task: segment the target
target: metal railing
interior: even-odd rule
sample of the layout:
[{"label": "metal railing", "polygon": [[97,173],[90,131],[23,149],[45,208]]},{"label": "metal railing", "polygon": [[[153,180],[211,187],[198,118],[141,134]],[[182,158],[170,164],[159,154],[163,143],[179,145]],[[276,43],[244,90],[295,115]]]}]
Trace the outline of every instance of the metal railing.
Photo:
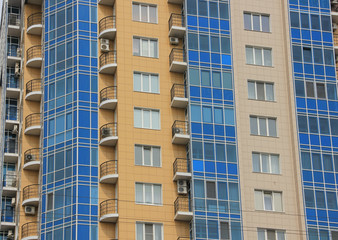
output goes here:
[{"label": "metal railing", "polygon": [[15,210],[14,208],[10,210],[6,209],[2,209],[1,212],[1,222],[8,222],[12,223],[15,222]]},{"label": "metal railing", "polygon": [[186,62],[186,57],[185,53],[183,49],[175,48],[174,47],[171,51],[170,55],[169,56],[169,64],[171,65],[173,61],[180,62]]},{"label": "metal railing", "polygon": [[34,161],[40,161],[40,148],[31,148],[33,149],[29,149],[24,152],[24,164]]},{"label": "metal railing", "polygon": [[16,172],[9,171],[11,172],[5,172],[3,176],[3,186],[6,187],[17,187],[17,176]]},{"label": "metal railing", "polygon": [[110,86],[105,88],[100,91],[100,101],[101,103],[106,100],[109,100],[116,99],[116,86]]},{"label": "metal railing", "polygon": [[42,12],[38,12],[38,13],[31,14],[27,19],[27,28],[28,28],[34,25],[41,24],[42,24]]},{"label": "metal railing", "polygon": [[101,140],[107,137],[116,136],[117,136],[117,123],[115,122],[111,123],[109,123],[102,126],[101,125],[100,132],[100,138]]},{"label": "metal railing", "polygon": [[28,199],[35,198],[39,198],[39,184],[31,184],[33,185],[29,185],[23,188],[23,201],[27,200]]},{"label": "metal railing", "polygon": [[115,51],[110,51],[106,53],[101,54],[100,59],[99,57],[100,69],[103,65],[104,66],[108,64],[111,64],[116,63],[116,51],[114,50]]},{"label": "metal railing", "polygon": [[179,198],[178,196],[174,203],[175,215],[178,211],[185,212],[189,212],[191,211],[191,207],[190,200],[188,197],[179,196]]},{"label": "metal railing", "polygon": [[117,199],[109,199],[100,203],[100,217],[104,216],[104,215],[117,213],[117,203]]},{"label": "metal railing", "polygon": [[32,92],[39,91],[41,91],[41,79],[34,79],[27,82],[26,87],[26,94],[28,94]]},{"label": "metal railing", "polygon": [[7,107],[6,112],[6,117],[5,115],[6,120],[17,121],[19,120],[19,116],[20,110],[19,108],[14,109],[16,108],[10,108],[8,109]]},{"label": "metal railing", "polygon": [[172,101],[174,97],[176,97],[185,98],[186,96],[186,88],[184,84],[173,84],[172,88],[171,89],[171,99]]},{"label": "metal railing", "polygon": [[42,46],[40,45],[36,45],[34,46],[33,46],[28,49],[27,49],[26,53],[27,57],[27,61],[31,60],[29,59],[38,58],[42,58]]},{"label": "metal railing", "polygon": [[190,240],[192,238],[188,237],[178,237],[177,240]]},{"label": "metal railing", "polygon": [[112,174],[116,174],[118,173],[117,170],[117,160],[110,160],[105,162],[100,165],[100,177],[101,177]]},{"label": "metal railing", "polygon": [[20,16],[21,18],[20,14],[10,13],[8,15],[8,25],[10,25],[19,26],[20,24]]},{"label": "metal railing", "polygon": [[169,31],[173,26],[180,27],[185,27],[184,16],[181,14],[172,13],[170,17],[168,22],[169,24]]},{"label": "metal railing", "polygon": [[30,222],[23,224],[21,228],[21,238],[23,238],[31,236],[38,236],[38,222]]},{"label": "metal railing", "polygon": [[102,18],[99,22],[99,32],[101,33],[103,31],[107,29],[110,29],[115,28],[116,20],[115,16],[109,16]]},{"label": "metal railing", "polygon": [[28,115],[25,119],[25,125],[26,129],[29,127],[33,126],[40,125],[41,121],[41,116],[40,118],[41,114],[39,113],[35,113]]},{"label": "metal railing", "polygon": [[190,172],[190,163],[188,159],[180,158],[176,158],[173,164],[173,171],[174,175],[178,172],[183,172],[187,173]]},{"label": "metal railing", "polygon": [[184,134],[189,135],[190,133],[189,129],[189,125],[187,121],[185,121],[175,120],[174,124],[172,126],[172,136],[174,136],[176,134]]}]

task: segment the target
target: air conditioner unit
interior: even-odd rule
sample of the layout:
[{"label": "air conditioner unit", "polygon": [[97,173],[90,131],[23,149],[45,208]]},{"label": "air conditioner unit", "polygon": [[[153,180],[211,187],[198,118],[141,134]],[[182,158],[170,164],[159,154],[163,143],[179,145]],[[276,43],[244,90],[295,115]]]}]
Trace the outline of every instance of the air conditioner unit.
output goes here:
[{"label": "air conditioner unit", "polygon": [[35,215],[35,207],[33,206],[25,206],[25,214],[28,215]]},{"label": "air conditioner unit", "polygon": [[12,230],[8,230],[7,239],[9,240],[10,239],[14,239],[14,234]]},{"label": "air conditioner unit", "polygon": [[100,42],[100,48],[102,52],[108,52],[109,50],[109,39],[101,39]]},{"label": "air conditioner unit", "polygon": [[101,134],[102,138],[108,137],[114,135],[112,133],[112,129],[110,128],[102,128],[101,130]]},{"label": "air conditioner unit", "polygon": [[15,63],[15,76],[18,77],[20,76],[20,64],[19,63]]},{"label": "air conditioner unit", "polygon": [[12,134],[18,134],[18,125],[14,125],[12,130]]},{"label": "air conditioner unit", "polygon": [[17,57],[21,57],[21,48],[17,48]]},{"label": "air conditioner unit", "polygon": [[183,134],[184,132],[182,128],[177,128],[177,127],[173,129],[175,135],[176,134]]},{"label": "air conditioner unit", "polygon": [[11,206],[13,206],[13,208],[16,204],[16,198],[14,196],[11,200]]},{"label": "air conditioner unit", "polygon": [[35,155],[30,154],[26,154],[25,157],[25,161],[28,161],[26,162],[30,161],[34,161],[35,159]]},{"label": "air conditioner unit", "polygon": [[177,190],[178,194],[187,194],[188,190],[187,192],[188,189],[187,188],[187,181],[185,180],[180,180],[178,181],[177,182]]},{"label": "air conditioner unit", "polygon": [[179,39],[175,37],[170,37],[169,40],[170,40],[170,44],[173,45],[178,45],[179,43]]},{"label": "air conditioner unit", "polygon": [[336,31],[338,28],[338,27],[337,23],[333,23],[332,25],[333,29],[333,31]]}]

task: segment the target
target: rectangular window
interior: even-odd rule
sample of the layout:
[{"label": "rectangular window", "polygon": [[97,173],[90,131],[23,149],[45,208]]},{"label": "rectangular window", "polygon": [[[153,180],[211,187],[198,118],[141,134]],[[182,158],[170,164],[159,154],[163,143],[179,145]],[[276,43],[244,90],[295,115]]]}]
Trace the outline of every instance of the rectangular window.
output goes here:
[{"label": "rectangular window", "polygon": [[148,109],[138,108],[134,108],[134,127],[139,128],[154,129],[159,130],[160,128],[160,111],[158,110]]},{"label": "rectangular window", "polygon": [[257,210],[272,211],[281,212],[283,211],[282,198],[282,194],[281,192],[277,192],[260,190],[255,190],[254,195],[255,193],[255,209]]},{"label": "rectangular window", "polygon": [[135,165],[146,166],[160,167],[161,165],[161,154],[160,147],[150,146],[139,145],[135,145]]},{"label": "rectangular window", "polygon": [[248,12],[244,13],[244,28],[247,30],[259,31],[264,32],[270,32],[270,26],[269,15],[253,13],[246,13]]},{"label": "rectangular window", "polygon": [[255,116],[250,116],[250,131],[252,135],[268,136],[277,137],[277,133],[276,118],[261,117]]},{"label": "rectangular window", "polygon": [[147,4],[139,3],[134,2],[132,8],[133,16],[133,20],[136,21],[151,23],[157,23],[157,6],[155,5],[151,5]]},{"label": "rectangular window", "polygon": [[325,99],[326,97],[326,92],[325,83],[316,83],[308,81],[305,82],[306,88],[306,96],[309,97],[313,98],[317,97],[318,98]]},{"label": "rectangular window", "polygon": [[248,81],[248,93],[249,99],[259,100],[266,101],[273,101],[275,100],[274,93],[274,84],[265,82],[253,81],[249,80],[251,81]]},{"label": "rectangular window", "polygon": [[285,232],[284,230],[266,229],[258,228],[257,230],[258,236],[258,240],[285,240]]},{"label": "rectangular window", "polygon": [[158,56],[158,40],[156,39],[145,38],[137,37],[133,37],[133,55],[135,56],[139,56],[157,58]]},{"label": "rectangular window", "polygon": [[159,78],[157,74],[145,73],[134,72],[133,78],[134,80],[134,91],[144,92],[151,93],[158,93],[160,92],[159,87]]},{"label": "rectangular window", "polygon": [[246,46],[246,63],[249,64],[263,66],[272,66],[272,49],[270,48],[255,47],[251,46]]},{"label": "rectangular window", "polygon": [[253,171],[253,172],[262,173],[280,174],[280,171],[279,156],[275,154],[260,153],[254,152],[252,153]]},{"label": "rectangular window", "polygon": [[138,183],[135,183],[135,198],[136,203],[142,204],[146,204],[161,205],[162,203],[162,186],[159,184]]},{"label": "rectangular window", "polygon": [[220,222],[220,239],[223,240],[229,240],[230,238],[229,223],[227,222]]},{"label": "rectangular window", "polygon": [[143,223],[137,222],[136,225],[136,240],[163,240],[162,228],[162,224],[156,223]]}]

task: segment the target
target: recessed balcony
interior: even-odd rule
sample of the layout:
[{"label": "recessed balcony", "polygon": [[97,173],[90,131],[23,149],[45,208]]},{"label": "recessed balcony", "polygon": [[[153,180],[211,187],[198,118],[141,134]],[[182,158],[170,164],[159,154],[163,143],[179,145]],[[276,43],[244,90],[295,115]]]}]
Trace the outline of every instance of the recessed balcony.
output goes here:
[{"label": "recessed balcony", "polygon": [[172,13],[169,20],[169,37],[173,37],[182,38],[184,37],[186,32],[186,28],[184,18],[185,17],[181,14]]},{"label": "recessed balcony", "polygon": [[41,35],[42,31],[42,13],[40,12],[32,14],[27,18],[27,34],[37,35]]},{"label": "recessed balcony", "polygon": [[19,14],[13,13],[9,13],[8,16],[8,30],[7,35],[9,36],[13,36],[20,37],[21,30],[20,27],[21,15]]},{"label": "recessed balcony", "polygon": [[24,206],[28,205],[33,206],[38,206],[39,202],[39,184],[31,184],[33,185],[29,185],[23,188],[23,198],[22,205]]},{"label": "recessed balcony", "polygon": [[8,44],[7,49],[7,65],[10,66],[15,67],[18,63],[20,67],[21,55],[21,49],[18,44]]},{"label": "recessed balcony", "polygon": [[191,174],[190,162],[188,159],[180,158],[176,158],[176,159],[173,165],[173,175],[174,173],[173,181],[184,180],[190,180],[192,175]]},{"label": "recessed balcony", "polygon": [[168,0],[168,3],[175,4],[183,4],[183,0]]},{"label": "recessed balcony", "polygon": [[29,222],[24,224],[23,224],[21,228],[21,240],[33,240],[38,239],[39,235],[38,230],[38,222]]},{"label": "recessed balcony", "polygon": [[101,55],[99,59],[99,73],[105,74],[109,74],[113,75],[115,73],[117,66],[116,55],[116,51],[110,51],[102,54]]},{"label": "recessed balcony", "polygon": [[337,19],[338,21],[338,4],[335,0],[331,0],[331,13],[333,22],[338,22]]},{"label": "recessed balcony", "polygon": [[100,20],[99,25],[99,38],[114,40],[116,35],[116,27],[115,22],[116,24],[115,18],[116,20],[115,16],[107,16]]},{"label": "recessed balcony", "polygon": [[29,115],[28,115],[25,120],[25,131],[24,133],[28,135],[40,135],[41,131],[41,122],[40,117],[41,119],[41,114],[39,113],[34,113]]},{"label": "recessed balcony", "polygon": [[7,162],[12,163],[16,163],[18,160],[18,145],[17,138],[10,138],[5,140],[4,157],[4,161]]},{"label": "recessed balcony", "polygon": [[41,99],[42,94],[41,85],[41,79],[34,79],[27,82],[26,87],[26,94],[25,98],[26,100],[35,101],[40,101]]},{"label": "recessed balcony", "polygon": [[9,98],[16,98],[16,99],[20,98],[20,91],[21,93],[20,87],[20,83],[19,78],[18,78],[14,76],[8,76],[7,74],[6,89],[6,97]]},{"label": "recessed balcony", "polygon": [[15,212],[14,207],[11,209],[2,209],[1,212],[1,230],[4,231],[9,230],[13,230],[15,228],[16,224],[16,216]]},{"label": "recessed balcony", "polygon": [[117,160],[112,160],[105,162],[100,165],[100,183],[105,183],[114,184],[116,183],[118,179],[117,164]]},{"label": "recessed balcony", "polygon": [[118,140],[117,129],[117,123],[110,123],[103,125],[100,129],[100,140],[99,144],[103,146],[115,146]]},{"label": "recessed balcony", "polygon": [[100,103],[99,108],[104,109],[114,110],[115,109],[117,104],[116,91],[116,86],[112,86],[104,88],[100,92]]},{"label": "recessed balcony", "polygon": [[27,57],[26,62],[26,66],[28,67],[37,68],[41,68],[42,62],[42,49],[41,45],[35,45],[37,46],[33,46],[28,49],[27,48],[26,57]]},{"label": "recessed balcony", "polygon": [[12,197],[16,196],[17,190],[17,175],[15,171],[6,171],[3,175],[3,196],[12,196]]},{"label": "recessed balcony", "polygon": [[24,162],[23,169],[25,170],[29,170],[38,171],[40,168],[40,148],[34,148],[27,150],[24,154]]},{"label": "recessed balcony", "polygon": [[193,212],[191,211],[191,207],[190,200],[188,197],[178,196],[174,203],[175,214],[175,218],[174,219],[178,221],[191,221],[193,217]]},{"label": "recessed balcony", "polygon": [[19,123],[19,113],[20,113],[18,108],[17,107],[13,107],[13,108],[10,107],[6,109],[5,124],[6,129],[13,129],[15,125],[18,125]]},{"label": "recessed balcony", "polygon": [[182,121],[176,120],[172,126],[172,143],[175,144],[183,144],[183,145],[187,144],[190,140],[190,136],[189,125],[187,121]]},{"label": "recessed balcony", "polygon": [[100,222],[104,222],[115,223],[117,222],[119,216],[118,215],[117,203],[117,199],[108,199],[110,200],[106,200],[100,203]]},{"label": "recessed balcony", "polygon": [[170,72],[183,73],[185,72],[187,68],[186,55],[183,49],[173,48],[169,56],[169,60]]},{"label": "recessed balcony", "polygon": [[98,0],[98,4],[109,6],[114,6],[115,0]]},{"label": "recessed balcony", "polygon": [[171,107],[180,108],[186,108],[188,104],[188,99],[186,95],[186,89],[184,84],[174,84],[171,89]]}]

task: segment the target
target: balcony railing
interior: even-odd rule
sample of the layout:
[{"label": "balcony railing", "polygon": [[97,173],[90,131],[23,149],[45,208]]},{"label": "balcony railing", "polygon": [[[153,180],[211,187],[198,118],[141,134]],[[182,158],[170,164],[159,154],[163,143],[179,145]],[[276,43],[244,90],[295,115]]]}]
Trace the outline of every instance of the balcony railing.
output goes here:
[{"label": "balcony railing", "polygon": [[26,129],[30,127],[40,125],[41,114],[39,113],[35,113],[28,115],[25,119],[25,125]]},{"label": "balcony railing", "polygon": [[118,213],[117,204],[117,199],[108,199],[110,200],[106,200],[100,203],[100,217],[102,217],[109,214],[114,214]]},{"label": "balcony railing", "polygon": [[191,134],[189,132],[189,125],[187,121],[184,121],[176,120],[172,126],[172,136],[176,135],[174,134],[180,134],[187,135]]},{"label": "balcony railing", "polygon": [[186,98],[186,89],[184,84],[174,84],[171,89],[171,100],[175,99],[174,98],[174,97],[185,98]]},{"label": "balcony railing", "polygon": [[8,25],[10,25],[19,26],[20,24],[20,16],[21,18],[20,14],[11,13],[9,14],[8,15]]},{"label": "balcony railing", "polygon": [[35,58],[42,58],[42,46],[40,45],[35,45],[37,46],[33,46],[28,49],[27,50],[26,54],[27,56],[27,61],[28,61]]},{"label": "balcony railing", "polygon": [[14,172],[5,172],[3,178],[3,187],[17,187],[17,176],[16,172],[12,171]]},{"label": "balcony railing", "polygon": [[24,157],[24,164],[26,164],[30,162],[36,161],[40,161],[40,148],[33,148],[31,149],[30,149],[26,151],[25,150]]},{"label": "balcony railing", "polygon": [[10,210],[6,209],[2,209],[1,212],[1,222],[14,223],[15,221],[15,212],[14,208]]},{"label": "balcony railing", "polygon": [[105,88],[100,91],[100,102],[102,103],[103,101],[116,99],[116,86],[110,86]]},{"label": "balcony railing", "polygon": [[117,160],[111,160],[106,162],[105,162],[100,165],[100,176],[101,178],[105,176],[113,174],[117,174],[118,173],[117,170]]},{"label": "balcony railing", "polygon": [[38,222],[29,222],[24,224],[23,223],[21,230],[21,237],[22,239],[27,237],[34,236],[38,236]]},{"label": "balcony railing", "polygon": [[39,184],[31,184],[33,185],[29,185],[23,188],[23,201],[34,198],[39,198]]},{"label": "balcony railing", "polygon": [[174,203],[175,215],[178,212],[189,212],[191,211],[191,207],[190,200],[188,197],[179,196],[179,198],[178,196]]},{"label": "balcony railing", "polygon": [[186,62],[186,57],[185,53],[183,49],[175,48],[174,47],[171,51],[170,55],[169,56],[169,60],[170,66],[174,61],[177,62]]},{"label": "balcony railing", "polygon": [[100,68],[108,64],[112,64],[116,63],[116,51],[109,51],[109,52],[101,54],[100,59],[99,57]]},{"label": "balcony railing", "polygon": [[115,28],[116,20],[115,16],[107,16],[100,20],[99,25],[99,31],[100,33],[108,29],[110,29]]},{"label": "balcony railing", "polygon": [[172,13],[169,20],[169,31],[173,26],[178,27],[185,27],[184,17],[180,14]]},{"label": "balcony railing", "polygon": [[190,172],[190,161],[189,163],[188,159],[180,158],[176,158],[175,162],[173,164],[173,171],[174,175],[178,172],[186,173]]},{"label": "balcony railing", "polygon": [[26,87],[26,94],[28,94],[32,92],[39,91],[41,91],[41,79],[34,79],[27,82]]},{"label": "balcony railing", "polygon": [[27,18],[27,28],[28,28],[34,25],[41,24],[42,24],[42,13],[40,12],[32,14]]},{"label": "balcony railing", "polygon": [[101,125],[100,132],[100,138],[101,140],[108,137],[117,136],[117,123],[115,122],[111,123],[109,123],[102,126]]}]

